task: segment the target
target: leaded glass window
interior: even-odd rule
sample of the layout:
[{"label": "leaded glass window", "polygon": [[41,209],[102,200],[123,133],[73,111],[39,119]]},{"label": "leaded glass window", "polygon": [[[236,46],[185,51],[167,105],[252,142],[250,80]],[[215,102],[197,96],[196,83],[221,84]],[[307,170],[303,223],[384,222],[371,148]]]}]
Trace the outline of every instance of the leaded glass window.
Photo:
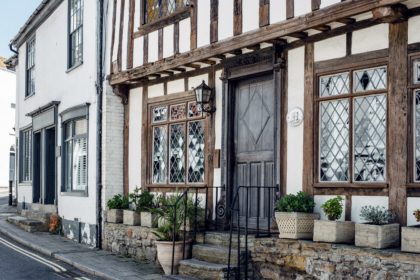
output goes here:
[{"label": "leaded glass window", "polygon": [[321,116],[320,121],[321,125],[320,130],[320,165],[321,169],[320,178],[321,181],[348,181],[349,176],[348,172],[349,162],[349,100],[338,100],[337,101],[325,102],[321,103]]},{"label": "leaded glass window", "polygon": [[[354,70],[344,73],[319,77],[319,96],[317,100],[319,108],[319,136],[318,181],[323,182],[386,182],[386,141],[387,97],[383,90],[387,88],[387,67],[379,67],[370,69]],[[350,74],[354,77],[352,86],[348,85]],[[420,156],[420,141],[419,143],[419,158]],[[353,96],[353,92],[359,95]],[[339,96],[345,94],[347,96]]]},{"label": "leaded glass window", "polygon": [[148,23],[160,18],[164,17],[174,12],[186,7],[190,4],[190,0],[146,0],[145,3],[145,23]]},{"label": "leaded glass window", "polygon": [[415,92],[415,109],[414,107],[415,113],[415,121],[414,119],[415,125],[415,136],[414,140],[415,152],[414,167],[415,165],[415,181],[420,181],[420,91]]},{"label": "leaded glass window", "polygon": [[32,130],[27,130],[23,132],[22,131],[20,140],[21,144],[21,157],[22,163],[20,171],[21,176],[20,174],[21,181],[31,181],[32,179]]},{"label": "leaded glass window", "polygon": [[166,106],[155,107],[151,109],[151,129],[153,137],[152,170],[152,184],[185,184],[190,183],[199,184],[204,183],[205,173],[204,164],[205,154],[205,125],[201,108],[194,101],[189,102],[170,104]]},{"label": "leaded glass window", "polygon": [[31,95],[35,93],[35,46],[36,40],[34,37],[32,40],[27,43],[27,79],[26,77],[27,83],[26,93],[25,97]]},{"label": "leaded glass window", "polygon": [[417,59],[413,61],[413,83],[416,84],[420,84],[420,59]]},{"label": "leaded glass window", "polygon": [[341,73],[343,74],[338,74],[329,76],[321,77],[320,80],[320,96],[323,97],[342,94],[346,94],[349,93],[349,73]]},{"label": "leaded glass window", "polygon": [[371,90],[386,89],[387,81],[387,67],[381,67],[379,68],[375,68],[362,70],[354,72],[354,81],[355,83],[354,92],[362,92]]},{"label": "leaded glass window", "polygon": [[82,62],[83,56],[83,12],[84,0],[70,0],[69,15],[69,26],[70,24],[69,30],[70,34],[69,35],[70,48],[69,61],[69,68],[70,68],[77,64]]},{"label": "leaded glass window", "polygon": [[88,151],[87,140],[87,134],[88,128],[86,119],[80,119],[78,120],[71,120],[65,124],[64,149],[64,182],[66,190],[82,191],[86,190],[88,177],[87,170],[88,158],[87,149]]}]

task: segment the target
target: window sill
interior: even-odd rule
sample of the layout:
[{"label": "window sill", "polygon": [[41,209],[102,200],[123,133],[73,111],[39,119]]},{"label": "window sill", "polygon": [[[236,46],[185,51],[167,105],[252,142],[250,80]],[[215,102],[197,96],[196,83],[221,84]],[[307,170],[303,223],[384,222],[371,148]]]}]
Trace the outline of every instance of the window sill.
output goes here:
[{"label": "window sill", "polygon": [[190,17],[190,12],[193,7],[190,5],[162,18],[153,21],[149,23],[143,25],[139,27],[138,28],[139,31],[134,32],[134,38],[137,38],[152,32],[169,25],[180,21],[189,17]]},{"label": "window sill", "polygon": [[369,182],[365,183],[342,183],[333,182],[329,183],[314,183],[313,186],[315,188],[388,188],[388,183],[373,183]]},{"label": "window sill", "polygon": [[73,66],[67,70],[66,69],[66,73],[68,73],[72,71],[82,65],[83,65],[83,61],[79,61],[81,62],[78,62]]},{"label": "window sill", "polygon": [[25,187],[30,186],[31,187],[32,186],[32,182],[30,181],[24,181],[26,182],[22,182],[18,183],[18,186],[21,187]]},{"label": "window sill", "polygon": [[65,192],[61,192],[61,196],[66,196],[83,197],[88,197],[88,193],[83,191],[69,191]]},{"label": "window sill", "polygon": [[25,97],[24,100],[26,100],[35,95],[35,92]]}]

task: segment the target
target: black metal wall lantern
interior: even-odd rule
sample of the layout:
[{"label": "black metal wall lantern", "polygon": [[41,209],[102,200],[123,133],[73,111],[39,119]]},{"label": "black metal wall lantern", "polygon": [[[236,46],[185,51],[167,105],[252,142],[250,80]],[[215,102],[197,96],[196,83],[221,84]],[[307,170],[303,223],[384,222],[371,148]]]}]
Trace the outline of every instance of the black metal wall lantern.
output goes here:
[{"label": "black metal wall lantern", "polygon": [[205,108],[205,105],[209,104],[213,99],[214,97],[214,93],[213,89],[206,85],[204,81],[204,79],[202,83],[194,89],[197,104],[200,104],[203,112],[209,113],[211,114],[215,112],[216,112],[216,107],[212,106],[213,107],[207,106],[209,107]]}]

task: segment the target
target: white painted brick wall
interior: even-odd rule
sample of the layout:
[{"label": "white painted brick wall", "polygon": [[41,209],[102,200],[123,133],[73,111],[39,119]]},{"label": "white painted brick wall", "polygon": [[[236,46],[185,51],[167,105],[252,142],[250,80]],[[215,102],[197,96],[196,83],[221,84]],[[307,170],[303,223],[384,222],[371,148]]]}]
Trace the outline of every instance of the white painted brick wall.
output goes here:
[{"label": "white painted brick wall", "polygon": [[111,86],[106,82],[103,98],[102,140],[102,183],[103,187],[102,194],[102,206],[104,210],[107,210],[106,205],[109,199],[118,194],[123,194],[123,151],[124,137],[123,133],[124,123],[124,107],[121,102],[121,98],[114,94]]}]

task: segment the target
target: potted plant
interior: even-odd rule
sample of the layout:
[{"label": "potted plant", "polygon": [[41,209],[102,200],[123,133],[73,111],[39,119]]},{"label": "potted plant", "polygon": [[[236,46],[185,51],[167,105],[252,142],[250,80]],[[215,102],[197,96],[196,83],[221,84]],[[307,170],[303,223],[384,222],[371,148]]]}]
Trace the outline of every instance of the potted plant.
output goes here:
[{"label": "potted plant", "polygon": [[318,242],[341,243],[351,244],[354,242],[355,230],[355,223],[350,221],[338,221],[341,217],[343,210],[343,205],[342,201],[344,200],[340,195],[327,201],[319,207],[324,211],[328,219],[327,221],[323,220],[314,220],[314,233],[313,240]]},{"label": "potted plant", "polygon": [[[402,227],[402,229],[401,250],[405,252],[420,253],[420,225],[414,225],[416,226],[412,226]],[[418,209],[412,212],[415,217],[416,219],[416,223],[420,221],[420,209]]]},{"label": "potted plant", "polygon": [[122,223],[123,221],[123,209],[125,209],[129,208],[129,203],[130,205],[128,198],[124,197],[123,198],[121,194],[117,195],[116,195],[111,199],[107,202],[108,209],[107,214],[107,222],[112,223]]},{"label": "potted plant", "polygon": [[141,226],[152,228],[153,226],[153,221],[157,218],[157,213],[151,211],[157,207],[157,203],[155,195],[149,192],[147,188],[142,188],[140,194],[140,189],[136,186],[134,192],[130,196],[131,200],[132,198],[132,203],[134,203],[136,212],[139,213],[139,218],[141,222]]},{"label": "potted plant", "polygon": [[381,249],[395,247],[399,246],[400,239],[399,224],[395,223],[388,223],[395,218],[395,214],[392,213],[384,207],[376,206],[377,207],[369,206],[364,206],[361,210],[360,217],[368,223],[356,224],[355,229],[355,245],[359,247],[367,247]]},{"label": "potted plant", "polygon": [[319,213],[312,213],[315,206],[314,199],[301,190],[297,195],[289,194],[285,197],[281,198],[277,206],[279,212],[276,212],[275,215],[280,234],[280,238],[301,239],[313,239],[314,220],[319,220]]},{"label": "potted plant", "polygon": [[[183,251],[183,240],[181,233],[183,229],[184,220],[190,220],[195,218],[191,215],[195,212],[195,206],[192,196],[185,196],[178,200],[182,195],[177,192],[175,194],[166,198],[160,197],[159,202],[160,208],[154,209],[151,211],[158,214],[153,224],[159,224],[159,226],[156,230],[152,232],[158,239],[155,243],[157,250],[157,257],[166,275],[171,274],[173,244],[175,240],[174,264],[173,273],[178,274],[179,263],[182,259]],[[185,250],[184,257],[188,259],[191,257],[192,240],[186,237],[185,246]],[[187,206],[186,217],[185,215],[185,200],[187,200]],[[174,216],[175,212],[175,208],[176,206],[176,216]],[[169,205],[174,205],[178,202],[175,207]]]}]

